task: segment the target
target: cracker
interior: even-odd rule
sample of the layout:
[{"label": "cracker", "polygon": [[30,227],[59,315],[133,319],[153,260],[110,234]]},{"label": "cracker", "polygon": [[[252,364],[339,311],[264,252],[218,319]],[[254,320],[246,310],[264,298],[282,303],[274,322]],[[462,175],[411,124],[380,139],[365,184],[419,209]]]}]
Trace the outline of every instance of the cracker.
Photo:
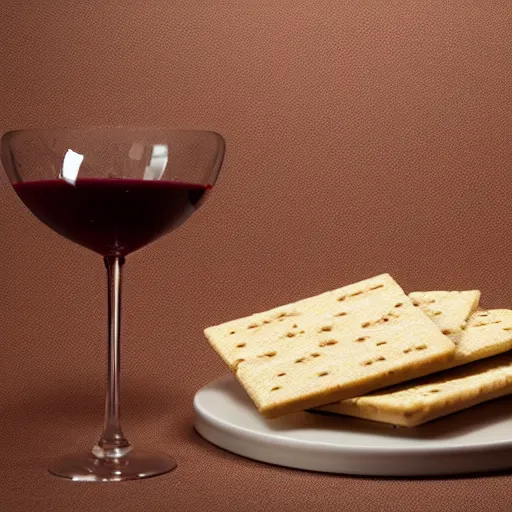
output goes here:
[{"label": "cracker", "polygon": [[453,359],[449,367],[459,366],[480,359],[486,358],[512,349],[512,310],[504,309],[494,309],[496,310],[479,311],[472,314],[469,319],[465,329],[455,334],[448,336],[454,343],[456,347]]},{"label": "cracker", "polygon": [[444,334],[454,334],[461,331],[466,326],[466,322],[470,314],[476,310],[478,306],[480,298],[480,291],[476,290],[468,291],[440,291],[412,292],[409,295],[414,305],[418,307],[426,314],[437,324]]},{"label": "cracker", "polygon": [[408,427],[414,427],[492,399],[512,393],[512,352],[503,354],[428,376],[411,383],[394,387],[393,392],[386,391],[376,392],[362,397],[344,401],[334,406],[326,406],[319,410],[340,413],[361,418]]},{"label": "cracker", "polygon": [[453,356],[455,346],[419,308],[415,307],[397,283],[387,273],[370,279],[268,311],[205,329],[205,334],[212,346],[235,373],[238,379],[263,415],[270,418],[355,396],[431,373],[445,367]]},{"label": "cracker", "polygon": [[500,394],[496,396],[510,392],[508,387],[501,387],[500,380],[502,361],[512,357],[507,354],[504,359],[493,357],[480,365],[473,362],[479,359],[488,358],[512,349],[512,311],[503,309],[476,312],[471,315],[465,330],[450,336],[456,346],[454,357],[447,367],[462,366],[460,371],[447,371],[361,397],[352,398],[322,407],[317,410],[348,415],[406,426],[415,426],[490,399],[495,398],[493,390],[498,389]]}]

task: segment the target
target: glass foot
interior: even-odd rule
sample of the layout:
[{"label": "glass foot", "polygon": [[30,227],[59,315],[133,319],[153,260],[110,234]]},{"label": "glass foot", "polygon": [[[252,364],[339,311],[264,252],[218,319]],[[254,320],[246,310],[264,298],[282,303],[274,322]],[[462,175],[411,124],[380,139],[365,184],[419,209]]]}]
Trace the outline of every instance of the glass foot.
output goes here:
[{"label": "glass foot", "polygon": [[59,458],[49,467],[49,472],[57,476],[70,479],[74,481],[94,482],[121,481],[146,478],[164,474],[176,468],[176,460],[162,453],[145,451],[141,451],[134,449],[124,457],[116,459],[100,459],[95,457],[89,452],[67,455]]}]

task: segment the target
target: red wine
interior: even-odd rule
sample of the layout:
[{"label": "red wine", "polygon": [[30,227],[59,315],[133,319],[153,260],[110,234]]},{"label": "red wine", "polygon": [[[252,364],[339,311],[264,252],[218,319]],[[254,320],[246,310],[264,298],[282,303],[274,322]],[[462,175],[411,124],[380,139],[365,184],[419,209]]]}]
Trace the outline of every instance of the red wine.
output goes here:
[{"label": "red wine", "polygon": [[79,179],[72,185],[63,180],[51,180],[15,183],[14,188],[20,198],[38,219],[63,236],[104,256],[124,256],[142,247],[182,224],[197,208],[210,186],[193,184],[177,181],[160,181],[117,179]]}]

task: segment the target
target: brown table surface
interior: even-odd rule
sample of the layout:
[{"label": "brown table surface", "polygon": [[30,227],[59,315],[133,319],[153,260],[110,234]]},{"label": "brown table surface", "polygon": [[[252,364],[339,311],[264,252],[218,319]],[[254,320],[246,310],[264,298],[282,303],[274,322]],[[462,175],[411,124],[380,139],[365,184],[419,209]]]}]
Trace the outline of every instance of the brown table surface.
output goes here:
[{"label": "brown table surface", "polygon": [[111,124],[129,124],[209,128],[224,134],[228,148],[221,179],[207,203],[182,229],[127,258],[123,320],[123,414],[125,431],[134,444],[151,446],[174,454],[180,465],[173,474],[145,481],[107,485],[76,484],[51,477],[44,469],[51,456],[91,447],[98,437],[102,419],[105,360],[105,278],[101,259],[44,228],[20,203],[4,177],[0,178],[0,294],[2,351],[0,355],[0,510],[11,511],[313,510],[382,511],[512,510],[512,480],[508,474],[421,480],[356,478],[290,470],[245,460],[209,445],[193,432],[192,398],[197,389],[226,371],[201,335],[205,326],[305,297],[388,270],[406,290],[481,288],[485,307],[505,307],[511,305],[510,266],[511,243],[512,81],[512,12],[508,0],[356,2],[341,0],[279,0],[194,2],[190,0],[3,2],[0,53],[0,131],[27,127]]}]

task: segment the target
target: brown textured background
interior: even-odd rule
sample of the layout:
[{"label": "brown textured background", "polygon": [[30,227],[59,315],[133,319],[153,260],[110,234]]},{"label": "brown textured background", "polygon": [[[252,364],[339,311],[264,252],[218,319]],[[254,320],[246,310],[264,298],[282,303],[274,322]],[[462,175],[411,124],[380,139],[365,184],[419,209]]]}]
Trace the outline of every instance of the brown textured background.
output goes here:
[{"label": "brown textured background", "polygon": [[107,485],[72,484],[44,473],[49,457],[92,445],[98,436],[102,418],[106,319],[104,269],[99,257],[59,237],[41,224],[21,205],[3,176],[0,180],[0,292],[2,352],[0,358],[0,509],[5,511],[60,510],[162,511],[317,510],[385,511],[511,510],[512,480],[509,475],[431,480],[380,480],[316,474],[268,466],[233,456],[207,444],[193,432],[191,402],[196,389],[226,371],[201,336],[205,326],[337,287],[388,270],[406,290],[480,287],[485,306],[511,306],[512,86],[512,11],[509,0],[364,1],[327,0],[97,1],[52,1],[3,2],[0,32],[0,131],[26,127],[102,124],[167,125],[218,130],[228,140],[225,165],[214,194],[187,226],[128,258],[125,285],[123,384],[124,427],[131,440],[169,451],[179,459],[179,469],[168,476],[141,482]]}]

